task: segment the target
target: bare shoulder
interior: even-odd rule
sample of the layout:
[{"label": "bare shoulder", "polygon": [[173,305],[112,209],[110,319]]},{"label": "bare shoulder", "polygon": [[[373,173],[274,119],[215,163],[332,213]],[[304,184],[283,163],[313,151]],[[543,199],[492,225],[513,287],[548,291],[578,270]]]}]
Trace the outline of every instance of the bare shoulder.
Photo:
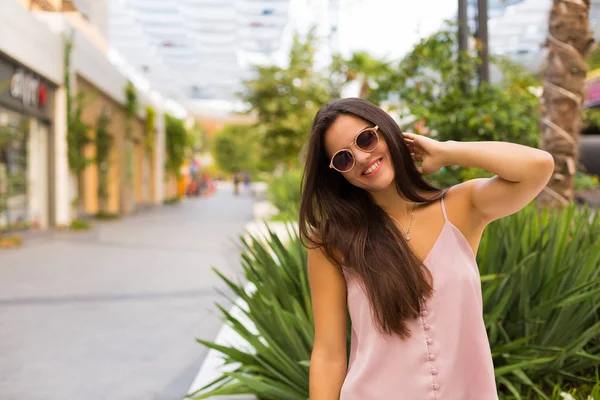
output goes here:
[{"label": "bare shoulder", "polygon": [[343,284],[345,285],[345,281],[341,269],[336,265],[331,262],[325,254],[322,248],[318,247],[308,248],[308,265],[309,279],[318,285],[320,280],[325,280],[336,285]]},{"label": "bare shoulder", "polygon": [[478,214],[473,212],[472,197],[472,193],[474,189],[479,182],[479,179],[473,179],[453,186],[447,190],[444,198],[444,202],[448,217],[451,223],[462,232],[465,237],[470,244],[475,253],[478,247],[484,230],[487,224]]}]

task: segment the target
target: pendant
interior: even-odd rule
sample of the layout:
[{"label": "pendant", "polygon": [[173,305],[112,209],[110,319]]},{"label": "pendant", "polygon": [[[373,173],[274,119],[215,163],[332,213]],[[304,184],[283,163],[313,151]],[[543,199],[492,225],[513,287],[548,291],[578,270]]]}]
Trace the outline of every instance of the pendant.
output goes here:
[{"label": "pendant", "polygon": [[411,241],[409,240],[411,239],[409,235],[407,235],[406,238],[407,241]]}]

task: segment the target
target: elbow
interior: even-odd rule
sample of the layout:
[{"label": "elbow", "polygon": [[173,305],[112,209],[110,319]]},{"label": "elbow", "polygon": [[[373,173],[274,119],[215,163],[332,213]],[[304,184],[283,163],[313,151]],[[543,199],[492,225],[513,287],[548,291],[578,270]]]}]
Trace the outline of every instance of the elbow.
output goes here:
[{"label": "elbow", "polygon": [[548,151],[539,150],[538,156],[534,160],[535,164],[535,168],[531,170],[538,172],[540,179],[544,181],[544,185],[548,183],[555,169],[555,162],[553,157]]}]

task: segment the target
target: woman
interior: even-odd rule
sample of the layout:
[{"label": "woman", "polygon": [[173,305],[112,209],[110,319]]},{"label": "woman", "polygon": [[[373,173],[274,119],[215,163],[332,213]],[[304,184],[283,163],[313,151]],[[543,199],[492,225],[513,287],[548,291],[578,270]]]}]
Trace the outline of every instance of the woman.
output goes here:
[{"label": "woman", "polygon": [[[310,400],[497,400],[491,352],[482,316],[482,295],[475,255],[484,229],[490,222],[516,212],[532,201],[547,183],[554,169],[553,157],[543,151],[515,144],[499,142],[439,142],[430,138],[402,132],[387,112],[364,100],[353,98],[331,102],[320,109],[315,118],[309,144],[300,214],[301,237],[309,246],[308,265],[315,326],[315,339],[310,368]],[[473,179],[443,191],[434,187],[421,177],[449,165],[480,167],[496,175],[489,179]],[[347,309],[350,314],[352,326],[349,361],[346,356]]]}]

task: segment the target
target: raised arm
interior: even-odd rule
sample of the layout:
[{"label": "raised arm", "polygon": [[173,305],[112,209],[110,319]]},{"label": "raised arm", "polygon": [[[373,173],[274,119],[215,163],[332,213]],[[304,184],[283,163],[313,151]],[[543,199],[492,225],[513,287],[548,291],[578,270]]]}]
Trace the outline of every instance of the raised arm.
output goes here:
[{"label": "raised arm", "polygon": [[445,142],[442,148],[442,157],[447,165],[454,165],[480,168],[497,175],[491,178],[476,179],[463,183],[470,194],[471,209],[475,216],[481,219],[482,223],[487,223],[519,211],[536,197],[543,189],[549,180],[554,169],[554,162],[552,156],[545,151],[516,144],[503,142],[451,142]]},{"label": "raised arm", "polygon": [[308,250],[308,267],[315,327],[315,339],[310,362],[310,400],[338,400],[343,382],[345,378],[347,365],[346,344],[347,315],[346,304],[346,285],[341,271],[328,260],[319,248]]},{"label": "raised arm", "polygon": [[519,211],[536,197],[549,181],[554,169],[553,157],[545,151],[517,144],[504,142],[461,142],[455,141],[439,142],[430,138],[405,132],[405,138],[416,162],[423,162],[419,169],[425,175],[433,173],[442,167],[451,165],[480,168],[497,175],[491,178],[474,179],[460,184],[452,191],[461,192],[468,201],[465,212],[475,221],[482,225]]}]

